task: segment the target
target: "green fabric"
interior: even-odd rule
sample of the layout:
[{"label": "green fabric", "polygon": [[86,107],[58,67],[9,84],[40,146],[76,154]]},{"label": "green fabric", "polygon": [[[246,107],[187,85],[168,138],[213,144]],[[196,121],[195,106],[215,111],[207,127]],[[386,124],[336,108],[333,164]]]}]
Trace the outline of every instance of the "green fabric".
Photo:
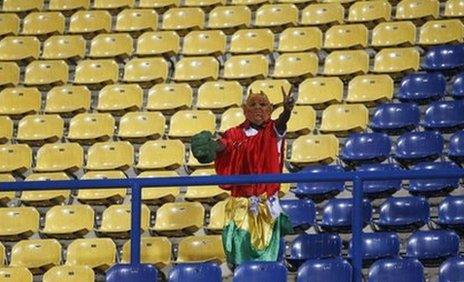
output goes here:
[{"label": "green fabric", "polygon": [[203,131],[193,136],[191,140],[191,144],[192,152],[195,158],[201,163],[209,163],[215,160],[216,156],[216,151],[218,146],[217,142],[213,138],[212,132],[207,131]]}]

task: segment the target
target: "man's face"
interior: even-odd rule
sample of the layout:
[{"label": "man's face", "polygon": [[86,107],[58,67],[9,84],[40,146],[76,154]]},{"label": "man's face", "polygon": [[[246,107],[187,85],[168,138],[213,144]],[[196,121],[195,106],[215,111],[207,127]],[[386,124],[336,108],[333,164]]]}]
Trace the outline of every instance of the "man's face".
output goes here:
[{"label": "man's face", "polygon": [[249,96],[244,107],[244,113],[247,120],[256,125],[260,126],[264,123],[271,119],[272,107],[266,95],[255,94],[250,96]]}]

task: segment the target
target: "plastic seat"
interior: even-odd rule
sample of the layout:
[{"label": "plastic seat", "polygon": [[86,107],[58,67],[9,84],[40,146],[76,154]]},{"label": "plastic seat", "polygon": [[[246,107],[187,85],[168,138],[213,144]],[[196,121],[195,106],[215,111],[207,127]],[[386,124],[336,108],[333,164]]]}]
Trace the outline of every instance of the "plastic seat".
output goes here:
[{"label": "plastic seat", "polygon": [[201,281],[208,282],[221,281],[222,277],[221,268],[215,263],[211,263],[203,262],[201,263],[187,263],[179,264],[172,268],[169,274],[169,281],[173,282],[192,281]]},{"label": "plastic seat", "polygon": [[94,3],[93,8],[96,9],[110,10],[121,9],[130,8],[134,6],[135,2],[135,0],[114,0],[110,1],[100,0],[94,0]]},{"label": "plastic seat", "polygon": [[[144,204],[157,206],[156,205],[162,206],[161,205],[168,202],[174,202],[180,193],[180,187],[145,187],[142,191],[142,200]],[[175,171],[144,171],[137,176],[137,178],[149,178],[172,177],[176,177],[180,175]]]},{"label": "plastic seat", "polygon": [[158,140],[156,141],[149,141],[142,145],[139,152],[139,159],[136,168],[140,170],[167,169],[173,170],[178,168],[184,164],[185,160],[185,147],[183,143],[179,140]]},{"label": "plastic seat", "polygon": [[279,37],[279,41],[277,50],[280,52],[297,52],[314,51],[318,50],[322,48],[322,34],[321,30],[315,27],[291,27],[282,31]]},{"label": "plastic seat", "polygon": [[61,252],[62,252],[60,243],[54,239],[36,239],[32,240],[30,239],[18,242],[14,246],[11,253],[11,257],[10,266],[15,267],[25,267],[35,274],[39,274],[44,272],[54,266],[61,264]]},{"label": "plastic seat", "polygon": [[161,113],[157,112],[130,112],[121,117],[119,125],[119,129],[117,135],[121,140],[128,140],[132,142],[137,142],[144,141],[150,139],[158,139],[164,135],[165,121],[166,123],[165,117]]},{"label": "plastic seat", "polygon": [[[287,124],[287,133],[286,135],[290,138],[295,136],[304,135],[310,133],[314,130],[316,122],[316,113],[312,107],[308,106],[298,106],[293,107],[292,113],[289,120]],[[282,112],[284,107],[278,107],[272,114],[271,119],[277,119]]]},{"label": "plastic seat", "polygon": [[417,71],[419,67],[420,56],[418,51],[414,48],[386,48],[377,53],[375,57],[374,64],[374,72],[381,73],[393,73],[413,71]]},{"label": "plastic seat", "polygon": [[410,131],[414,129],[418,126],[420,118],[420,111],[418,106],[414,104],[410,103],[385,103],[377,107],[373,114],[370,126],[374,131],[379,132],[384,132],[390,134],[401,134]]},{"label": "plastic seat", "polygon": [[372,39],[371,46],[377,48],[387,47],[406,46],[411,46],[415,44],[416,40],[416,28],[414,24],[410,21],[402,21],[398,22],[388,22],[380,23],[373,29],[372,34]]},{"label": "plastic seat", "polygon": [[137,41],[137,45],[135,54],[139,56],[148,56],[159,55],[172,56],[179,53],[180,49],[180,38],[175,31],[159,31],[157,32],[145,32],[139,37]]},{"label": "plastic seat", "polygon": [[31,167],[32,161],[32,150],[28,145],[24,144],[10,144],[6,145],[0,145],[0,173],[11,172],[19,173],[23,173],[27,171]]},{"label": "plastic seat", "polygon": [[[436,197],[447,195],[451,191],[459,187],[459,178],[445,178],[441,179],[422,179],[410,180],[410,184],[407,188],[410,193],[414,195]],[[427,170],[442,169],[454,169],[458,168],[454,163],[446,162],[427,162],[425,163],[421,163],[414,166],[410,169],[415,171],[422,170],[425,174]]]},{"label": "plastic seat", "polygon": [[341,76],[355,75],[364,74],[368,72],[369,68],[369,56],[366,51],[362,50],[355,50],[351,51],[334,51],[326,57],[325,62],[323,73],[326,75]]},{"label": "plastic seat", "polygon": [[416,20],[423,19],[429,20],[430,19],[434,19],[439,17],[439,2],[436,0],[402,0],[397,4],[396,9],[396,13],[395,18],[399,20],[410,19]]},{"label": "plastic seat", "polygon": [[119,77],[119,67],[117,63],[113,60],[83,60],[79,62],[76,68],[75,73],[74,84],[82,84],[87,85],[90,87],[97,87],[100,85],[113,84],[117,82]]},{"label": "plastic seat", "polygon": [[387,231],[404,232],[410,232],[420,228],[429,222],[429,205],[425,198],[415,197],[390,197],[380,207],[380,212],[378,221],[375,222],[376,226],[381,230]]},{"label": "plastic seat", "polygon": [[[141,263],[147,264],[151,264],[155,266],[160,269],[171,264],[172,257],[171,250],[171,243],[167,237],[142,237],[140,246],[141,256]],[[121,261],[124,263],[130,263],[131,259],[130,258],[131,252],[130,245],[131,241],[129,240],[123,245],[122,252]]]},{"label": "plastic seat", "polygon": [[197,105],[196,103],[198,109],[209,109],[215,111],[222,111],[228,108],[233,107],[237,107],[241,106],[243,97],[243,91],[242,87],[238,82],[234,81],[224,81],[220,80],[218,81],[210,82],[206,82],[198,88],[197,101]]},{"label": "plastic seat", "polygon": [[442,264],[441,265],[439,269],[438,281],[442,282],[446,282],[457,281],[464,279],[464,274],[463,267],[464,263],[462,257],[452,257],[447,260]]},{"label": "plastic seat", "polygon": [[46,59],[73,59],[75,60],[85,58],[86,43],[85,39],[79,35],[56,35],[48,38],[44,43],[43,48],[43,52],[41,58]]},{"label": "plastic seat", "polygon": [[358,22],[363,23],[370,24],[370,22],[386,22],[390,21],[391,17],[391,12],[392,8],[388,1],[382,0],[376,0],[378,1],[364,2],[356,2],[351,5],[349,9],[348,22]]},{"label": "plastic seat", "polygon": [[58,282],[62,281],[75,282],[91,282],[95,280],[95,275],[92,269],[86,266],[70,266],[64,265],[62,266],[56,266],[50,269],[44,274],[43,278],[43,282]]},{"label": "plastic seat", "polygon": [[205,233],[209,235],[214,234],[221,234],[224,226],[226,223],[225,212],[225,208],[228,201],[226,200],[224,201],[220,201],[215,204],[214,205],[211,209],[210,212],[209,222],[207,226],[205,226]]},{"label": "plastic seat", "polygon": [[269,3],[271,1],[267,0],[232,0],[232,5],[245,5],[249,6],[253,9],[257,9],[255,8],[260,5],[265,3]]},{"label": "plastic seat", "polygon": [[2,11],[5,12],[13,12],[17,13],[24,12],[42,10],[42,9],[44,5],[44,0],[4,0],[3,3]]},{"label": "plastic seat", "polygon": [[464,8],[462,4],[462,0],[447,0],[445,4],[444,17],[451,18],[458,18],[464,16]]},{"label": "plastic seat", "polygon": [[364,163],[380,163],[387,159],[390,155],[392,145],[390,138],[386,134],[378,133],[356,133],[348,136],[345,142],[345,146],[341,149],[340,157],[344,162],[350,165],[356,165]]},{"label": "plastic seat", "polygon": [[[331,182],[305,182],[297,183],[297,187],[291,191],[299,198],[302,199],[311,199],[318,203],[325,199],[329,199],[335,196],[341,192],[345,189],[345,183],[342,181],[335,181]],[[339,165],[328,166],[324,165],[318,165],[316,166],[308,166],[303,169],[300,173],[321,173],[340,172],[344,171],[343,167]]]},{"label": "plastic seat", "polygon": [[38,212],[35,208],[31,207],[12,207],[8,208],[0,208],[0,237],[2,241],[17,241],[23,239],[27,239],[37,232],[39,228],[39,222],[40,216]]},{"label": "plastic seat", "polygon": [[235,270],[233,280],[235,282],[243,282],[250,281],[250,279],[257,281],[268,281],[272,280],[277,281],[286,281],[287,277],[287,269],[285,265],[280,262],[268,262],[264,261],[260,262],[259,261],[255,262],[246,262],[238,266]]},{"label": "plastic seat", "polygon": [[[375,261],[379,259],[386,258],[397,258],[399,254],[400,244],[400,240],[397,234],[393,232],[378,232],[374,233],[363,233],[362,236],[362,253],[361,253],[364,265],[371,265]],[[353,256],[352,241],[351,239],[349,249],[349,257],[352,258]]]},{"label": "plastic seat", "polygon": [[139,7],[142,8],[164,9],[168,9],[167,8],[180,6],[180,0],[167,0],[163,1],[153,0],[140,0],[139,3]]},{"label": "plastic seat", "polygon": [[365,48],[368,43],[368,29],[362,24],[351,24],[349,25],[336,25],[329,28],[325,33],[324,49],[343,49],[354,48],[352,49],[361,48]]},{"label": "plastic seat", "polygon": [[449,140],[448,149],[449,150],[448,154],[449,158],[456,162],[460,164],[464,163],[464,131],[459,131],[451,136]]},{"label": "plastic seat", "polygon": [[463,23],[459,20],[455,19],[456,20],[448,20],[428,21],[421,27],[420,31],[420,35],[419,44],[424,45],[436,45],[450,43],[458,43],[463,41],[464,35],[464,27]]},{"label": "plastic seat", "polygon": [[112,112],[116,114],[120,114],[129,111],[137,111],[142,108],[143,92],[142,88],[136,84],[116,84],[114,85],[108,85],[103,88],[99,93],[98,98],[98,103],[96,109],[101,112]]},{"label": "plastic seat", "polygon": [[23,21],[23,25],[22,34],[26,35],[47,36],[58,34],[63,34],[65,27],[65,17],[59,12],[32,12],[25,17]]},{"label": "plastic seat", "polygon": [[245,121],[245,117],[242,108],[230,108],[223,113],[220,119],[221,121],[220,127],[218,131],[222,133],[229,129],[238,125],[239,125]]},{"label": "plastic seat", "polygon": [[323,279],[319,281],[326,281],[330,282],[341,281],[352,282],[352,273],[353,271],[351,266],[348,262],[341,258],[332,258],[330,259],[312,259],[308,260],[299,268],[296,280],[297,282],[310,281],[317,281],[320,279]]},{"label": "plastic seat", "polygon": [[4,38],[0,42],[0,61],[23,61],[21,60],[29,61],[38,59],[40,51],[40,43],[38,39],[34,36],[9,36]]},{"label": "plastic seat", "polygon": [[219,6],[211,10],[209,14],[209,19],[207,27],[210,29],[222,29],[226,34],[230,34],[237,29],[249,28],[251,24],[251,13],[250,9],[246,6]]},{"label": "plastic seat", "polygon": [[168,75],[169,69],[168,64],[164,58],[134,58],[127,62],[124,68],[124,74],[123,81],[130,83],[137,83],[141,84],[150,85],[161,82],[165,81]]},{"label": "plastic seat", "polygon": [[[324,231],[330,232],[351,233],[352,217],[353,201],[350,197],[349,199],[330,199],[325,206],[323,210],[322,219],[320,226]],[[362,208],[363,210],[363,227],[370,223],[372,211],[371,205],[369,201],[365,200],[364,199]]]},{"label": "plastic seat", "polygon": [[132,39],[130,35],[126,33],[112,33],[108,34],[100,34],[95,37],[91,40],[90,51],[87,57],[96,58],[111,58],[115,57],[122,58],[128,58],[133,52],[133,44]]},{"label": "plastic seat", "polygon": [[132,166],[134,162],[134,149],[130,142],[125,141],[121,141],[115,142],[109,141],[111,142],[97,143],[90,147],[87,152],[87,162],[86,169],[91,170],[114,170],[112,169],[126,170]]},{"label": "plastic seat", "polygon": [[[102,216],[101,224],[100,228],[95,230],[95,233],[100,237],[110,237],[114,239],[125,239],[130,238],[131,228],[131,204],[125,204],[123,205],[112,205],[104,210]],[[147,230],[148,230],[150,221],[150,211],[146,205],[142,205],[141,208],[140,226],[142,233]]]},{"label": "plastic seat", "polygon": [[185,36],[184,39],[182,53],[185,55],[192,55],[196,56],[207,55],[219,56],[224,54],[226,50],[226,42],[227,38],[223,32],[219,30],[213,30],[209,31],[192,31]]},{"label": "plastic seat", "polygon": [[464,112],[464,101],[437,101],[430,104],[426,110],[424,118],[423,123],[424,128],[430,130],[438,130],[445,133],[449,132],[453,132],[459,129],[464,128],[464,117],[462,113]]},{"label": "plastic seat", "polygon": [[189,138],[198,133],[204,130],[214,133],[216,126],[216,119],[214,115],[211,111],[205,110],[183,110],[175,113],[171,118],[171,122],[168,135],[171,138]]},{"label": "plastic seat", "polygon": [[5,116],[1,116],[0,119],[0,144],[6,143],[13,138],[13,127],[14,126],[12,121],[9,117]]},{"label": "plastic seat", "polygon": [[[374,181],[363,181],[363,188],[364,196],[370,199],[382,198],[389,196],[393,194],[397,191],[401,189],[402,180],[378,180]],[[383,172],[386,174],[400,170],[400,167],[395,164],[386,163],[388,164],[365,164],[358,167],[357,170],[361,172],[368,171],[372,171],[373,172],[378,171]]]},{"label": "plastic seat", "polygon": [[338,234],[332,233],[322,233],[314,234],[300,233],[290,244],[290,255],[286,258],[292,267],[297,268],[301,266],[304,262],[310,259],[322,259],[339,257],[341,253],[342,242]]},{"label": "plastic seat", "polygon": [[52,88],[47,94],[46,102],[44,112],[48,114],[52,114],[73,115],[79,113],[84,112],[90,109],[91,97],[91,93],[86,87],[82,86],[69,86],[61,86]]},{"label": "plastic seat", "polygon": [[241,56],[233,56],[228,59],[225,63],[224,70],[224,78],[226,79],[241,80],[246,82],[251,80],[262,79],[268,76],[269,70],[268,62],[267,58],[263,55],[245,55]]},{"label": "plastic seat", "polygon": [[[120,204],[123,202],[127,192],[125,188],[119,188],[115,187],[110,189],[86,189],[78,190],[77,196],[77,200],[82,203],[86,204],[95,205],[103,205]],[[84,174],[81,179],[122,179],[126,178],[126,175],[121,171],[91,171]]]},{"label": "plastic seat", "polygon": [[282,105],[283,103],[283,96],[281,91],[282,87],[286,93],[290,93],[291,89],[291,84],[287,80],[283,79],[264,79],[260,80],[254,80],[248,87],[247,91],[254,93],[264,92],[268,98],[271,104],[275,106]]},{"label": "plastic seat", "polygon": [[157,30],[158,26],[158,15],[155,10],[143,9],[126,9],[118,13],[114,30],[120,32],[134,32],[138,33],[146,31],[153,31]]},{"label": "plastic seat", "polygon": [[44,88],[50,88],[55,85],[62,85],[68,83],[68,74],[69,70],[68,66],[65,61],[32,61],[27,67],[25,73],[25,77],[24,84],[28,86],[38,86]]},{"label": "plastic seat", "polygon": [[222,237],[219,235],[208,235],[204,236],[190,236],[183,239],[179,242],[177,262],[215,262],[219,264],[226,261],[225,254],[223,248]]},{"label": "plastic seat", "polygon": [[267,27],[271,28],[275,31],[281,31],[287,27],[296,26],[299,18],[298,13],[298,9],[294,4],[265,4],[259,7],[255,15],[256,15],[254,25],[257,27]]},{"label": "plastic seat", "polygon": [[364,130],[367,127],[369,116],[367,108],[362,104],[353,104],[351,105],[332,105],[328,107],[323,111],[322,118],[322,122],[320,127],[320,131],[326,133],[333,133],[337,135],[343,135],[347,132],[356,132]]},{"label": "plastic seat", "polygon": [[430,231],[416,231],[409,237],[406,248],[406,257],[417,258],[426,265],[438,265],[449,257],[456,256],[459,251],[459,237],[454,231],[436,230]]},{"label": "plastic seat", "polygon": [[292,81],[300,81],[308,77],[315,76],[318,71],[318,62],[319,64],[318,56],[314,53],[286,53],[280,55],[277,59],[275,63],[274,71],[271,76],[275,78],[279,78],[288,79]]},{"label": "plastic seat", "polygon": [[435,72],[437,73],[416,73],[410,74],[404,77],[402,81],[399,89],[396,94],[396,97],[402,101],[409,102],[416,102],[423,103],[428,101],[433,100],[439,99],[445,95],[446,81],[445,77],[441,73]]},{"label": "plastic seat", "polygon": [[453,77],[452,81],[451,82],[451,95],[456,99],[460,99],[464,98],[464,72],[462,72]]},{"label": "plastic seat", "polygon": [[369,271],[368,282],[406,282],[410,281],[425,282],[424,273],[424,269],[421,263],[414,259],[403,259],[396,258],[392,259],[382,259],[377,261],[370,267]]},{"label": "plastic seat", "polygon": [[451,69],[460,68],[464,66],[464,44],[459,44],[457,45],[444,45],[434,46],[428,49],[425,56],[422,60],[422,68],[426,70],[446,70]]},{"label": "plastic seat", "polygon": [[72,242],[68,247],[67,252],[66,265],[74,266],[79,265],[84,265],[94,269],[104,271],[116,262],[116,246],[114,242],[109,238],[92,238],[90,239],[77,239]]},{"label": "plastic seat", "polygon": [[438,211],[438,215],[437,224],[441,227],[445,229],[453,229],[461,234],[464,226],[464,219],[462,215],[463,210],[464,206],[464,200],[463,196],[448,196],[440,203]]},{"label": "plastic seat", "polygon": [[49,3],[48,9],[54,11],[61,11],[64,13],[68,13],[77,10],[88,10],[90,7],[90,0],[50,0]]},{"label": "plastic seat", "polygon": [[204,29],[205,21],[205,13],[201,9],[197,7],[184,7],[180,8],[172,8],[163,14],[162,30],[173,30],[177,32],[181,35],[186,35],[189,31],[194,30]]},{"label": "plastic seat", "polygon": [[18,85],[19,81],[20,74],[20,70],[17,64],[13,62],[0,62],[0,87],[13,87],[17,85]]},{"label": "plastic seat", "polygon": [[299,233],[304,231],[308,229],[315,224],[315,220],[316,212],[314,203],[310,200],[305,200],[294,199],[290,200],[281,200],[281,206],[283,211],[289,218],[292,224],[294,231]]},{"label": "plastic seat", "polygon": [[[5,192],[0,192],[0,207],[7,206],[10,201],[15,198],[16,192],[14,191],[9,191],[7,192],[3,191]],[[0,181],[3,182],[14,182],[15,180],[15,178],[10,174],[0,174]]]},{"label": "plastic seat", "polygon": [[93,143],[99,141],[105,141],[109,139],[113,136],[114,132],[115,122],[114,118],[108,113],[83,113],[75,116],[71,119],[69,126],[69,130],[67,138],[71,141],[76,141],[82,143]]},{"label": "plastic seat", "polygon": [[41,235],[45,235],[48,238],[67,239],[82,238],[90,231],[92,231],[94,224],[94,211],[89,205],[69,205],[65,206],[55,206],[48,210],[45,217],[45,227],[40,231]]},{"label": "plastic seat", "polygon": [[299,137],[293,142],[291,152],[291,157],[287,159],[291,164],[302,167],[303,166],[314,163],[331,163],[337,158],[339,149],[339,141],[335,135],[307,135]]},{"label": "plastic seat", "polygon": [[[406,133],[400,136],[397,140],[397,145],[395,158],[400,162],[406,164],[410,164],[419,162],[424,161],[432,161],[438,158],[442,154],[444,145],[444,139],[440,134],[436,132],[425,131],[423,132],[414,132]],[[423,144],[427,144],[427,146],[423,146]]]},{"label": "plastic seat", "polygon": [[186,83],[170,83],[168,84],[156,84],[149,90],[148,95],[146,109],[152,111],[174,112],[178,110],[183,110],[191,108],[192,104],[193,96],[193,91],[190,85]]},{"label": "plastic seat", "polygon": [[296,102],[298,104],[310,105],[319,110],[329,104],[338,102],[339,104],[342,100],[343,94],[343,82],[337,77],[316,77],[314,78],[309,78],[305,80],[299,85],[298,94],[298,98]]},{"label": "plastic seat", "polygon": [[180,236],[191,235],[202,227],[205,211],[203,206],[198,202],[177,202],[173,203],[167,203],[163,205],[157,210],[155,223],[154,227],[150,229],[151,233],[153,234],[164,236]]},{"label": "plastic seat", "polygon": [[[19,199],[24,205],[39,207],[48,207],[56,205],[61,205],[70,198],[70,190],[45,190],[27,191],[23,191]],[[51,181],[70,180],[69,176],[63,172],[55,172],[51,173],[33,173],[26,177],[25,181]]]},{"label": "plastic seat", "polygon": [[307,6],[303,9],[300,23],[301,25],[312,26],[317,25],[321,26],[335,24],[342,24],[344,20],[344,14],[345,12],[343,6],[339,3],[332,2],[334,3],[324,3],[312,4]]},{"label": "plastic seat", "polygon": [[230,52],[236,54],[242,54],[265,53],[263,54],[271,53],[274,49],[274,35],[271,30],[266,28],[267,29],[243,29],[236,31],[233,35],[231,39],[230,48]]},{"label": "plastic seat", "polygon": [[216,80],[218,79],[220,66],[216,58],[212,57],[185,57],[176,63],[175,68],[174,76],[173,80],[177,82],[187,82],[191,84],[196,86],[203,82],[203,81]]},{"label": "plastic seat", "polygon": [[360,75],[362,76],[357,76],[350,81],[348,87],[348,93],[346,101],[352,103],[364,103],[368,105],[378,102],[383,102],[387,101],[392,100],[393,96],[394,88],[394,84],[393,80],[390,76],[386,75]]},{"label": "plastic seat", "polygon": [[23,267],[1,267],[0,270],[0,281],[4,282],[11,281],[32,282],[33,282],[33,276],[32,274],[27,268]]},{"label": "plastic seat", "polygon": [[91,37],[93,34],[100,33],[110,33],[111,29],[112,20],[109,12],[103,10],[99,11],[93,10],[95,11],[78,11],[73,14],[70,19],[69,31],[68,32],[72,34],[83,34],[87,37]]},{"label": "plastic seat", "polygon": [[78,170],[83,167],[84,157],[84,150],[79,144],[75,143],[57,143],[53,144],[45,144],[37,151],[36,156],[36,165],[34,170],[38,172],[51,172],[64,171],[72,173]]},{"label": "plastic seat", "polygon": [[204,9],[205,10],[210,10],[212,7],[220,5],[224,5],[226,4],[226,0],[186,0],[184,4],[184,6],[189,7],[200,7]]},{"label": "plastic seat", "polygon": [[64,122],[62,118],[58,115],[30,115],[22,118],[18,125],[18,130],[16,138],[18,142],[21,142],[33,144],[52,143],[57,141],[61,139],[63,135]]},{"label": "plastic seat", "polygon": [[19,33],[20,21],[19,17],[14,13],[2,13],[0,16],[0,37],[12,35],[16,35]]},{"label": "plastic seat", "polygon": [[[196,186],[188,187],[184,197],[185,201],[195,201],[205,203],[215,203],[224,200],[230,196],[230,192],[222,189],[219,186],[215,185],[213,186]],[[198,169],[191,173],[191,176],[204,176],[215,175],[216,173],[214,169],[210,169],[204,168],[206,169]]]}]

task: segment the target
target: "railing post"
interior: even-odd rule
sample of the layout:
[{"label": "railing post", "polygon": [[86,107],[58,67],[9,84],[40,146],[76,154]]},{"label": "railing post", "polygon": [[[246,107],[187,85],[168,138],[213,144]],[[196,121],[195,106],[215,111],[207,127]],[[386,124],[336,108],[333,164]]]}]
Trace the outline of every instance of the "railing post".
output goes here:
[{"label": "railing post", "polygon": [[352,246],[353,278],[353,282],[362,282],[362,239],[363,217],[363,180],[358,176],[354,177],[353,198],[353,202],[352,225]]},{"label": "railing post", "polygon": [[140,246],[141,236],[140,232],[141,228],[141,187],[137,182],[133,182],[131,186],[131,266],[140,266]]}]

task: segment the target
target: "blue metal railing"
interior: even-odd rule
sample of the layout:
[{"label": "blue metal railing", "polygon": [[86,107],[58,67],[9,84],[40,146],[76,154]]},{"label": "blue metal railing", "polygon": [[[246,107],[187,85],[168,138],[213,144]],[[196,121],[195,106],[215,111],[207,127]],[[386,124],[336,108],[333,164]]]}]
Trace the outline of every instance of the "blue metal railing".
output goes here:
[{"label": "blue metal railing", "polygon": [[362,214],[363,182],[371,180],[395,180],[418,179],[464,178],[464,169],[457,168],[450,170],[401,171],[375,172],[351,172],[315,173],[245,175],[223,176],[190,176],[158,178],[137,178],[121,179],[87,180],[45,181],[0,182],[0,191],[24,191],[66,189],[88,189],[118,187],[125,187],[131,189],[131,264],[135,266],[140,265],[140,230],[141,196],[142,189],[146,187],[189,186],[232,184],[277,183],[322,182],[342,181],[347,182],[353,182],[352,244],[353,250],[352,262],[353,270],[353,282],[362,282],[362,251]]}]

